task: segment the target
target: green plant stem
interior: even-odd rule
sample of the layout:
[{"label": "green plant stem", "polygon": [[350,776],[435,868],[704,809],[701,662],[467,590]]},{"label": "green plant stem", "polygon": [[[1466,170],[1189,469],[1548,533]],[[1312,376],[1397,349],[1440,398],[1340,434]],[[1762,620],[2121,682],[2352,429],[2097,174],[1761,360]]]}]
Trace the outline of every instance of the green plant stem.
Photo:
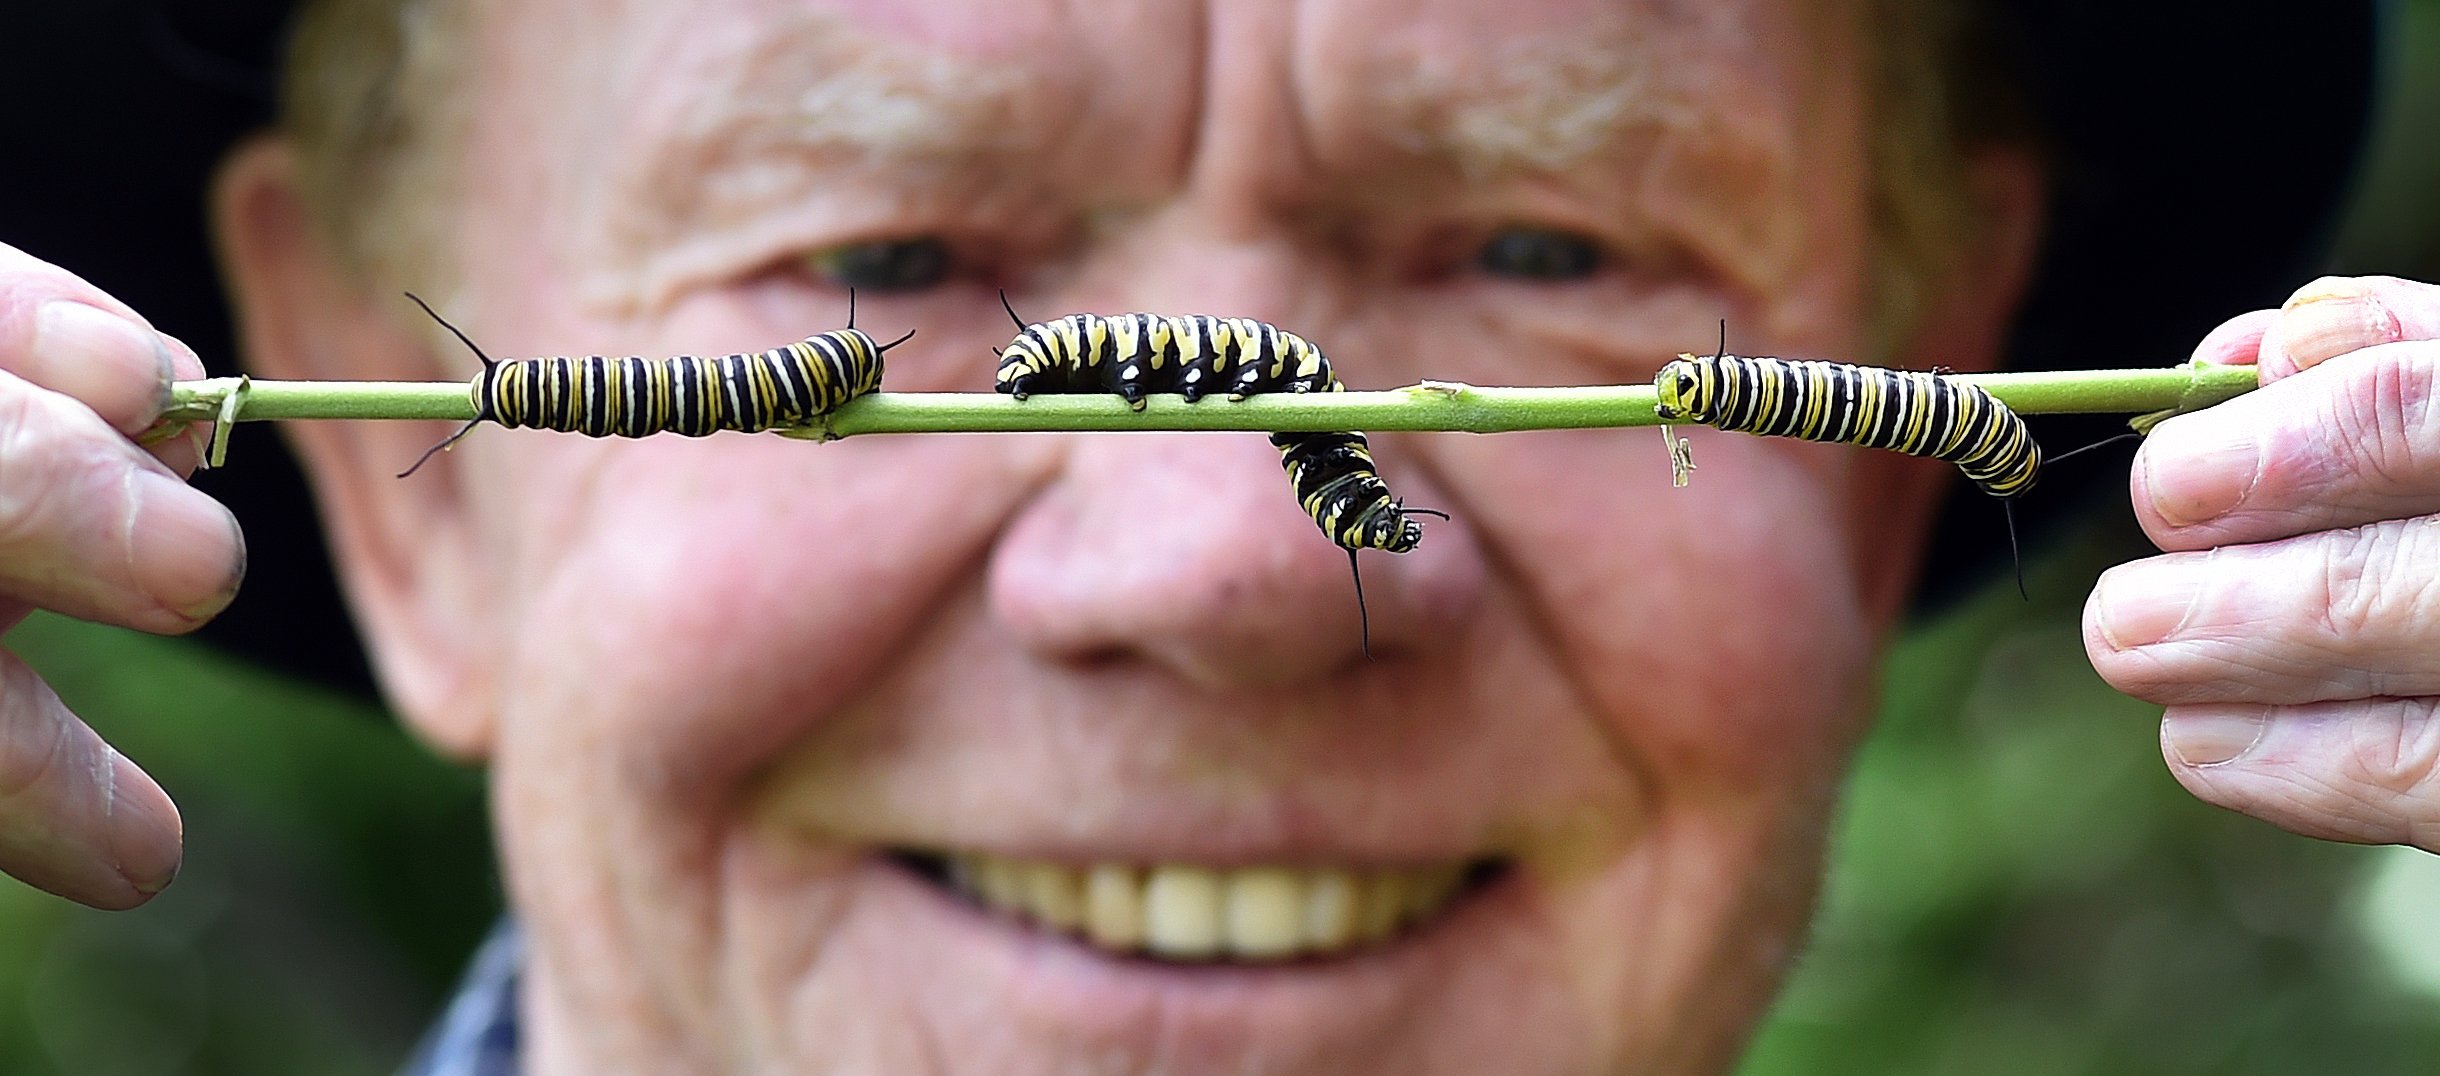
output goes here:
[{"label": "green plant stem", "polygon": [[[1190,406],[1173,396],[1153,396],[1140,414],[1110,394],[1040,396],[1021,402],[993,393],[879,393],[846,404],[822,427],[782,432],[807,437],[887,433],[1205,430],[1310,432],[1343,430],[1493,432],[1658,425],[1651,385],[1536,388],[1476,387],[1442,381],[1386,391],[1261,395],[1236,403],[1214,398]],[[226,378],[176,383],[165,424],[219,420],[231,392],[240,392],[233,420],[404,419],[469,421],[474,415],[463,383],[258,381]],[[2256,387],[2252,367],[2189,365],[2174,368],[1958,375],[1956,380],[1981,386],[2020,414],[2176,412],[2209,406]]]}]

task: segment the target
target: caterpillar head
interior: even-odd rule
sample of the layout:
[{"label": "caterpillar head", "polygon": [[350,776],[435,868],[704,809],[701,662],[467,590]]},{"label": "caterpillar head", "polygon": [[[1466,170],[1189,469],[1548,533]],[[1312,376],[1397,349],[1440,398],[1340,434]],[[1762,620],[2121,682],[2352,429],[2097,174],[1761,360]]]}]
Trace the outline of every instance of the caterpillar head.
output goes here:
[{"label": "caterpillar head", "polygon": [[850,387],[856,396],[878,391],[883,376],[884,362],[883,357],[888,350],[903,343],[913,335],[913,331],[885,345],[859,329],[838,330],[850,337],[853,345],[849,348],[850,354],[870,354],[872,362],[856,364],[853,370],[856,382]]},{"label": "caterpillar head", "polygon": [[998,392],[1012,395],[1021,400],[1045,387],[1039,383],[1046,380],[1047,359],[1021,335],[1006,348],[996,353],[999,363],[995,378],[995,387]]},{"label": "caterpillar head", "polygon": [[1450,518],[1446,513],[1426,508],[1407,508],[1400,502],[1392,500],[1385,511],[1376,513],[1367,523],[1367,544],[1391,553],[1407,553],[1418,547],[1423,537],[1424,528],[1419,516],[1431,516],[1443,519]]},{"label": "caterpillar head", "polygon": [[1375,526],[1376,534],[1369,536],[1377,547],[1393,553],[1402,553],[1410,551],[1418,546],[1422,538],[1423,526],[1419,520],[1406,516],[1401,512],[1393,511],[1384,515]]},{"label": "caterpillar head", "polygon": [[1655,414],[1664,420],[1685,418],[1706,412],[1709,406],[1708,393],[1704,391],[1704,383],[1695,356],[1681,354],[1679,358],[1664,365],[1656,375],[1654,383],[1658,396]]}]

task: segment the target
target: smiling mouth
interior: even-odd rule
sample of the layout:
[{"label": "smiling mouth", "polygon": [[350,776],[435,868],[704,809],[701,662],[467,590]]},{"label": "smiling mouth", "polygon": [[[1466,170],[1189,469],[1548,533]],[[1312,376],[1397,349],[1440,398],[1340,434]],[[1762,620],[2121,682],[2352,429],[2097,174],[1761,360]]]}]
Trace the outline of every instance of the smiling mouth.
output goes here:
[{"label": "smiling mouth", "polygon": [[984,853],[895,850],[888,858],[965,903],[1031,928],[1071,937],[1105,953],[1179,963],[1271,963],[1330,958],[1360,952],[1428,927],[1507,872],[1505,860],[1491,859],[1402,867],[1209,866],[1100,863],[1087,866],[1017,859]]}]

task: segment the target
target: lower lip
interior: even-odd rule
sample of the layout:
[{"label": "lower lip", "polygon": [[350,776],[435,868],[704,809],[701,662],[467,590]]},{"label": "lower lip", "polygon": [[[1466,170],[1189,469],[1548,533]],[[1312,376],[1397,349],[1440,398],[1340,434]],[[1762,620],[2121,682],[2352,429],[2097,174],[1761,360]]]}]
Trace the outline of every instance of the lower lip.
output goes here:
[{"label": "lower lip", "polygon": [[1351,1029],[1387,1025],[1421,997],[1447,986],[1500,930],[1524,909],[1524,887],[1513,865],[1481,883],[1419,926],[1385,943],[1329,957],[1267,964],[1183,963],[1114,954],[971,904],[897,864],[876,856],[867,872],[891,906],[906,910],[903,922],[933,968],[1007,987],[1002,999],[1013,1019],[1115,1046],[1156,1035],[1240,1035],[1260,1027],[1266,1034],[1295,1026]]}]

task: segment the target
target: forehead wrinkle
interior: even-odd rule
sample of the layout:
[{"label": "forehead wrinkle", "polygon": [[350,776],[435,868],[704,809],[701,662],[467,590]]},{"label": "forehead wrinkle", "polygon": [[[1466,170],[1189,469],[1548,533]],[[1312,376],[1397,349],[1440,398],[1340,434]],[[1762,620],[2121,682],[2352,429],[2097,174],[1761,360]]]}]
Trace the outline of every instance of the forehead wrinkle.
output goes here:
[{"label": "forehead wrinkle", "polygon": [[1467,179],[1478,180],[1512,170],[1561,172],[1592,157],[1634,128],[1683,129],[1694,125],[1694,110],[1664,92],[1664,81],[1639,50],[1575,47],[1562,43],[1537,43],[1529,49],[1513,46],[1483,70],[1455,71],[1446,62],[1420,62],[1375,84],[1377,106],[1395,143],[1412,153],[1453,159]]},{"label": "forehead wrinkle", "polygon": [[1632,126],[1682,126],[1691,120],[1690,110],[1672,96],[1665,75],[1646,38],[1604,34],[1566,39],[1543,36],[1500,42],[1486,49],[1417,39],[1372,61],[1366,103],[1382,133],[1402,151],[1453,160],[1470,180],[1518,168],[1557,172],[1583,161]]},{"label": "forehead wrinkle", "polygon": [[903,179],[911,174],[953,175],[973,169],[979,158],[1019,154],[1029,142],[1018,107],[1020,80],[1005,67],[895,40],[820,14],[801,12],[673,64],[663,57],[653,78],[683,83],[660,113],[638,116],[641,131],[597,190],[601,233],[592,255],[608,266],[657,261],[659,282],[628,293],[648,305],[651,296],[719,255],[722,237],[757,218],[808,197],[822,181]]},{"label": "forehead wrinkle", "polygon": [[1551,177],[1586,171],[1616,179],[1643,207],[1668,214],[1659,224],[1674,226],[1756,287],[1768,287],[1777,277],[1796,239],[1781,208],[1793,202],[1799,120],[1779,106],[1771,89],[1776,66],[1748,28],[1699,6],[1684,20],[1659,29],[1615,26],[1564,37],[1547,36],[1509,42],[1490,50],[1409,53],[1373,78],[1370,105],[1387,137],[1403,152],[1446,163],[1469,185],[1516,176]]}]

